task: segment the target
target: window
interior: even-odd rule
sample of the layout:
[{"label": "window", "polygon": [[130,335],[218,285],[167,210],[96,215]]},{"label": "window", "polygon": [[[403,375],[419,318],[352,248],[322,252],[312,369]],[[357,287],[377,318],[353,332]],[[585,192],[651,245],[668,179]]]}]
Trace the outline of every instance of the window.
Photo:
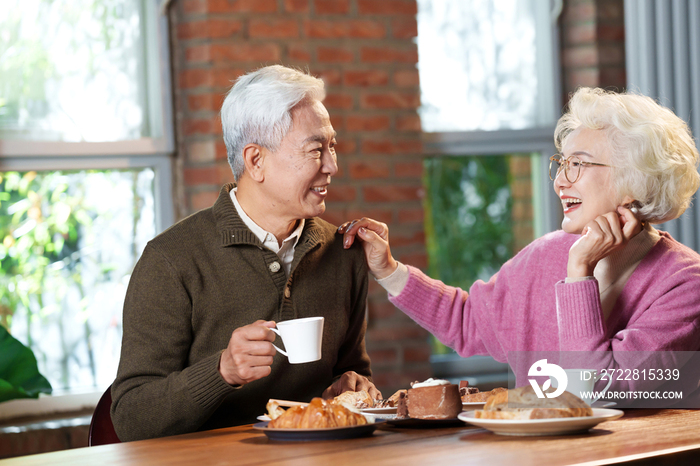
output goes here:
[{"label": "window", "polygon": [[35,352],[41,372],[51,381],[55,394],[80,391],[102,391],[115,377],[121,339],[121,310],[129,274],[147,241],[172,223],[171,180],[172,138],[167,20],[153,0],[7,0],[0,18],[0,223],[0,275],[0,322]]},{"label": "window", "polygon": [[[547,177],[547,160],[554,151],[553,132],[559,110],[556,20],[561,6],[560,1],[516,0],[418,0],[418,42],[421,103],[420,113],[427,155],[425,163],[426,223],[430,275],[467,290],[476,279],[488,279],[505,261],[535,238],[558,227],[560,208]],[[469,372],[468,361],[449,355],[433,357],[433,366],[437,376],[464,376],[463,372]],[[451,353],[445,347],[435,344],[434,353]],[[482,358],[478,358],[479,372],[488,373]],[[486,375],[480,379],[496,384],[501,383]],[[503,366],[495,365],[496,371],[503,371]],[[472,383],[483,385],[477,378]]]}]

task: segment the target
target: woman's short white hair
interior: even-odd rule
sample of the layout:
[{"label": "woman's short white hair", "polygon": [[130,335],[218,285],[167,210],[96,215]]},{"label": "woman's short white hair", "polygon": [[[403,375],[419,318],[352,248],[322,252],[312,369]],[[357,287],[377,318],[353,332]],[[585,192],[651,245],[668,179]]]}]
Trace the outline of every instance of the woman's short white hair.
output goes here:
[{"label": "woman's short white hair", "polygon": [[245,169],[242,153],[244,147],[248,144],[257,144],[271,151],[276,151],[292,125],[291,109],[304,100],[315,100],[322,101],[325,97],[324,82],[319,79],[297,70],[279,65],[273,65],[262,68],[239,77],[226,96],[221,109],[221,117],[224,141],[227,149],[228,162],[233,172],[235,180],[239,180]]},{"label": "woman's short white hair", "polygon": [[687,124],[670,110],[660,105],[649,97],[627,93],[616,93],[597,88],[579,88],[570,99],[568,112],[561,117],[556,126],[554,137],[557,148],[561,151],[569,135],[579,127],[606,131],[611,150],[611,169],[617,194],[622,198],[626,195],[637,201],[640,218],[651,223],[661,223],[679,217],[689,205],[692,197],[700,185],[700,176],[697,171],[699,158],[698,151]]}]

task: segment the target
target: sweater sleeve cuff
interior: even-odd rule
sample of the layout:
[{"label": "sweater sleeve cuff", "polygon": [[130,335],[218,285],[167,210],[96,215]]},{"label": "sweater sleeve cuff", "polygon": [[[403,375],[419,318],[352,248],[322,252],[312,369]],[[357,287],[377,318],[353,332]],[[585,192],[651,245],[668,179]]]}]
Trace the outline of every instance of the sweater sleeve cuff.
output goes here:
[{"label": "sweater sleeve cuff", "polygon": [[240,387],[235,387],[228,384],[220,374],[218,369],[221,352],[217,352],[189,368],[187,382],[187,387],[194,401],[199,405],[205,409],[214,409],[218,406],[225,396]]},{"label": "sweater sleeve cuff", "polygon": [[588,338],[605,334],[605,326],[601,306],[597,280],[584,280],[571,283],[559,282],[555,285],[557,312],[557,316],[561,338],[568,339]]},{"label": "sweater sleeve cuff", "polygon": [[390,275],[381,279],[376,279],[377,283],[381,285],[391,296],[398,296],[402,291],[408,282],[409,274],[408,268],[402,263],[398,262],[398,268]]}]

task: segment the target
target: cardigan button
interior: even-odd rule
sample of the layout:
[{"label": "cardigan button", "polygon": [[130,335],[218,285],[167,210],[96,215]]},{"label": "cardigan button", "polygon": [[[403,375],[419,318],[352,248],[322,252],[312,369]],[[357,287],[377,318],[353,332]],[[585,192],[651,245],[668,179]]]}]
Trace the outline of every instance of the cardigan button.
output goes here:
[{"label": "cardigan button", "polygon": [[278,272],[281,268],[279,262],[275,261],[269,264],[269,270],[273,273],[274,273]]},{"label": "cardigan button", "polygon": [[285,298],[290,298],[291,294],[290,288],[289,287],[285,287],[284,294]]}]

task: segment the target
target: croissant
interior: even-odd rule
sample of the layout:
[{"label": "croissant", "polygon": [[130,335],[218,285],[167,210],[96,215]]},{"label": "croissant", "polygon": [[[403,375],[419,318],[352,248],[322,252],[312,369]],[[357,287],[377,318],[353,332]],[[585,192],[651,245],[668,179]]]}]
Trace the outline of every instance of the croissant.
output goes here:
[{"label": "croissant", "polygon": [[304,429],[309,429],[341,427],[360,425],[368,423],[366,418],[362,415],[351,411],[342,405],[335,405],[328,401],[318,398],[313,398],[308,406],[299,406],[291,407],[278,417],[270,421],[268,425],[269,428]]}]

